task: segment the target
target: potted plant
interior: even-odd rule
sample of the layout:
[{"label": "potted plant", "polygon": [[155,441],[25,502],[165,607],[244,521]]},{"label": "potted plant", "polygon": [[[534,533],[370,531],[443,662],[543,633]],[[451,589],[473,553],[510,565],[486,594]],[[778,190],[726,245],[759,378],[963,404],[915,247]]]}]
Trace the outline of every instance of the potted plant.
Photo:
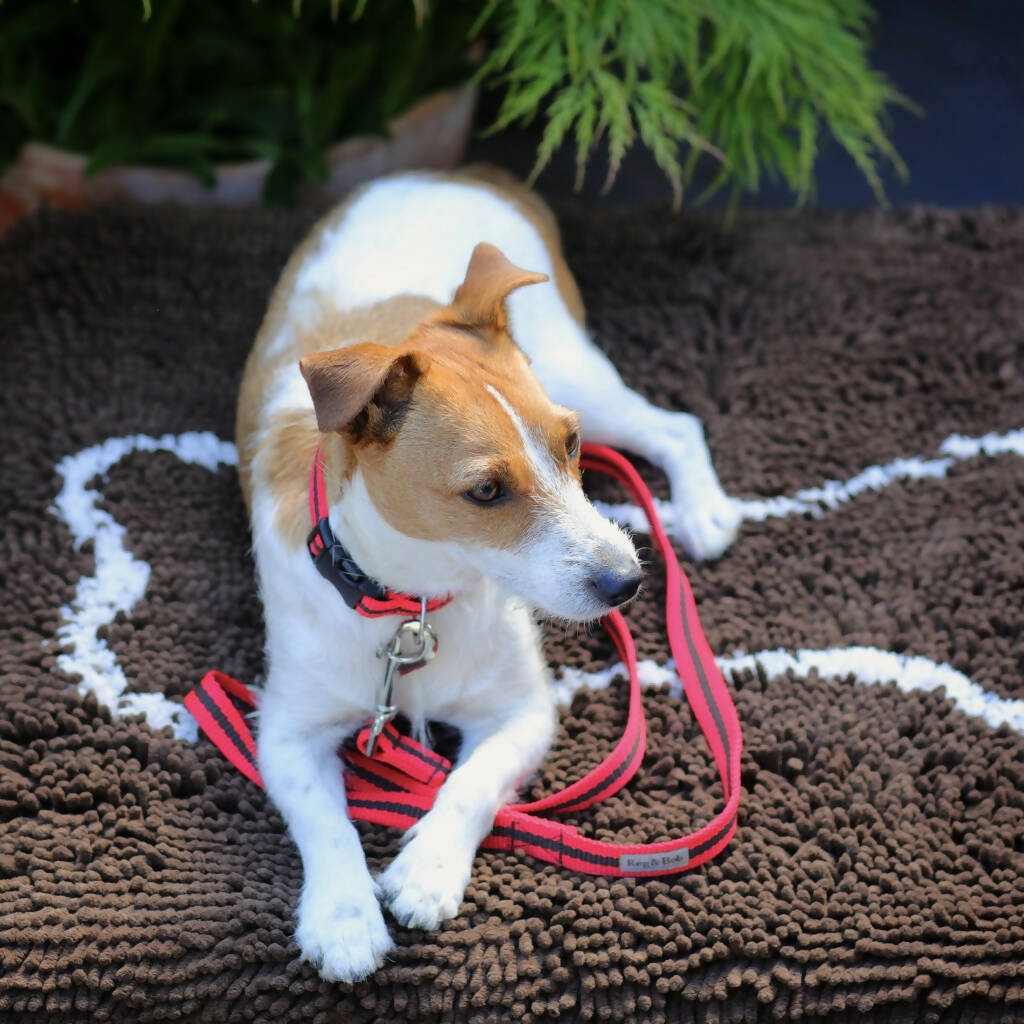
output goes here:
[{"label": "potted plant", "polygon": [[0,5],[0,165],[7,164],[0,195],[9,217],[43,199],[68,206],[123,197],[203,203],[285,203],[339,194],[358,182],[406,165],[451,166],[462,157],[475,101],[466,41],[474,12],[462,4],[440,5],[429,14],[405,0],[376,0],[360,9],[342,9],[339,3],[284,4],[277,0],[221,0],[205,4],[160,0],[143,8],[134,0],[5,0]]},{"label": "potted plant", "polygon": [[[783,179],[801,202],[813,196],[813,169],[822,138],[830,133],[843,145],[879,194],[878,162],[887,158],[903,169],[882,128],[885,108],[903,98],[867,62],[869,7],[859,0],[818,4],[721,0],[689,5],[663,0],[397,0],[229,0],[203,4],[167,0],[1,0],[0,25],[0,220],[43,198],[70,204],[120,196],[205,202],[325,200],[374,175],[402,166],[450,166],[461,158],[472,118],[474,82],[503,91],[494,129],[537,118],[543,123],[534,174],[568,138],[575,147],[580,181],[596,146],[607,147],[610,182],[631,145],[646,145],[671,181],[678,199],[702,157],[719,162],[712,190],[755,191],[765,176]],[[476,66],[467,58],[475,41],[482,51]]]}]

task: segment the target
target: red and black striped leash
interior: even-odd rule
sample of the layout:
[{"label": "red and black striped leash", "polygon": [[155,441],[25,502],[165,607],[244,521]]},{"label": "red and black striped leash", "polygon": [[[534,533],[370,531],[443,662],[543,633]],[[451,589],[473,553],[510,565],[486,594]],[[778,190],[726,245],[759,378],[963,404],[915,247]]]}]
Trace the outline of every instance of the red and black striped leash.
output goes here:
[{"label": "red and black striped leash", "polygon": [[[652,496],[633,466],[617,451],[588,443],[582,448],[581,466],[617,478],[645,511],[656,544],[664,559],[667,585],[666,614],[668,641],[685,695],[709,744],[723,786],[724,806],[710,822],[690,834],[656,843],[624,844],[593,839],[550,816],[580,811],[609,797],[627,784],[639,768],[645,754],[646,726],[634,643],[620,611],[612,611],[603,621],[628,672],[630,697],[626,728],[614,749],[602,763],[561,791],[531,802],[508,805],[498,811],[491,833],[482,841],[481,848],[521,852],[583,873],[613,877],[669,875],[701,866],[722,851],[736,831],[740,794],[741,729],[733,701],[701,629],[692,591],[660,522]],[[365,755],[372,725],[368,722],[341,751],[351,817],[406,830],[428,812],[452,765],[448,760],[401,733],[389,722],[380,733],[372,757]],[[184,700],[202,730],[246,777],[261,786],[255,743],[238,704],[255,707],[257,698],[242,683],[214,670]],[[419,602],[410,597],[410,608],[370,614],[419,614]]]}]

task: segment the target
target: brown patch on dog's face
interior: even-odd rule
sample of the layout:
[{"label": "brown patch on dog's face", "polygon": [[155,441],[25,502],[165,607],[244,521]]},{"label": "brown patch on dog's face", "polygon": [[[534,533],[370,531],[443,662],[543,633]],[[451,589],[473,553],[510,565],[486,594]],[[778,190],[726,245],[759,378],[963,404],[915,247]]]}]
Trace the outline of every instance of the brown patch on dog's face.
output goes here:
[{"label": "brown patch on dog's face", "polygon": [[414,341],[429,360],[429,369],[418,382],[401,428],[388,445],[367,439],[354,445],[353,452],[375,506],[388,523],[407,536],[433,541],[470,541],[496,548],[514,548],[525,536],[542,510],[544,492],[550,485],[525,448],[519,429],[495,392],[512,408],[535,439],[534,447],[550,461],[550,474],[578,487],[577,417],[548,399],[518,349],[508,340],[497,346],[492,340],[434,325]]}]

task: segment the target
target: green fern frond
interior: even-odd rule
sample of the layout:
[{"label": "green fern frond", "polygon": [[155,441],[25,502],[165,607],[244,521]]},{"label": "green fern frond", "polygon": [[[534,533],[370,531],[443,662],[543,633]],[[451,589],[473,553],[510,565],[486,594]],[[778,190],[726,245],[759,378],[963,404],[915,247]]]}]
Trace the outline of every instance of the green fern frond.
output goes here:
[{"label": "green fern frond", "polygon": [[496,126],[528,121],[540,112],[545,124],[532,175],[535,179],[564,139],[574,140],[578,187],[594,146],[603,138],[609,161],[608,187],[614,181],[624,156],[637,141],[647,147],[671,183],[677,206],[704,153],[721,163],[704,198],[725,187],[734,195],[758,191],[764,178],[784,181],[801,204],[814,196],[813,171],[823,134],[831,134],[847,151],[881,202],[885,200],[879,166],[887,162],[903,177],[907,171],[884,131],[883,120],[891,105],[911,105],[866,59],[872,10],[864,0],[705,0],[488,0],[474,28],[489,27],[495,43],[479,72],[481,80],[503,84],[506,90]]}]

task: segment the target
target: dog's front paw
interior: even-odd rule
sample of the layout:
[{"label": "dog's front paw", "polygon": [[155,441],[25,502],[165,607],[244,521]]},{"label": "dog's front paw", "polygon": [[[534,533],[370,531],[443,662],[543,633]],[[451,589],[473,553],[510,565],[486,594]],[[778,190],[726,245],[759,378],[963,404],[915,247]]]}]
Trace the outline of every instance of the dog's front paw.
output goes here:
[{"label": "dog's front paw", "polygon": [[352,983],[367,977],[379,968],[393,945],[379,905],[371,889],[359,899],[350,893],[323,892],[313,889],[304,893],[299,908],[296,938],[303,960],[312,964],[326,981]]},{"label": "dog's front paw", "polygon": [[407,927],[434,929],[442,922],[457,915],[471,872],[472,858],[467,859],[454,850],[432,842],[425,832],[412,837],[387,869],[377,878],[385,902],[396,920]]},{"label": "dog's front paw", "polygon": [[700,420],[688,413],[657,410],[657,417],[648,439],[652,451],[657,453],[655,460],[663,467],[669,478],[672,500],[672,521],[670,531],[693,558],[699,560],[714,559],[723,554],[737,536],[742,520],[741,507],[725,493],[715,472]]},{"label": "dog's front paw", "polygon": [[695,500],[687,496],[674,504],[674,534],[693,559],[708,560],[717,558],[725,552],[735,539],[742,521],[742,514],[739,506],[722,491],[715,481]]}]

